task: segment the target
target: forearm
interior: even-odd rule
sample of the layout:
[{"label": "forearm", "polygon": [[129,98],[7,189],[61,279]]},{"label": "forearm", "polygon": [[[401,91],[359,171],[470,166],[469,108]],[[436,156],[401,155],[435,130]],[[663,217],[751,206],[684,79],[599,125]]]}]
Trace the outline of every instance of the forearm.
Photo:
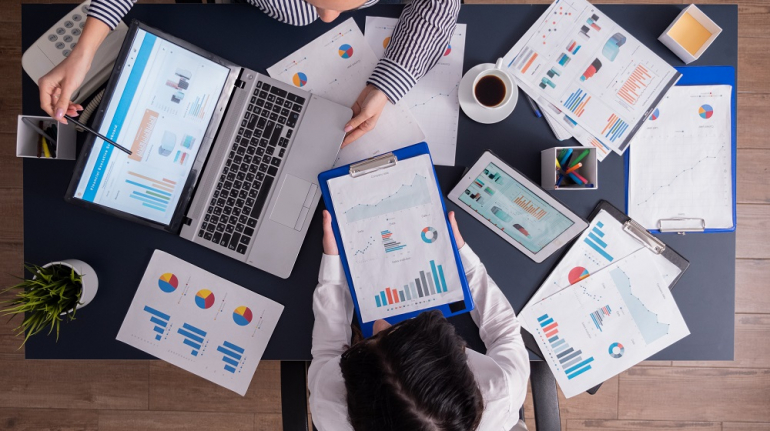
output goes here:
[{"label": "forearm", "polygon": [[90,63],[99,47],[111,30],[107,24],[96,18],[89,16],[86,20],[86,22],[79,40],[72,52],[71,56],[79,56],[88,59]]},{"label": "forearm", "polygon": [[385,92],[391,102],[396,103],[435,65],[444,53],[454,31],[460,8],[460,0],[416,0],[406,6],[396,27],[383,59],[380,60],[368,82]]}]

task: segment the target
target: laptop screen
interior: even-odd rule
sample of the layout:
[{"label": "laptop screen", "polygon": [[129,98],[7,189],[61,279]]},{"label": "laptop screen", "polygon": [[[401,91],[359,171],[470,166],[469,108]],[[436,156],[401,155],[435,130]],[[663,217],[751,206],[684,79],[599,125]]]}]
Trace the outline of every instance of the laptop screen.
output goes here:
[{"label": "laptop screen", "polygon": [[184,187],[230,70],[223,66],[139,28],[133,40],[109,104],[104,107],[104,116],[98,131],[122,146],[131,150],[133,155],[128,155],[100,139],[96,139],[76,188],[74,197],[163,224],[170,224]]}]

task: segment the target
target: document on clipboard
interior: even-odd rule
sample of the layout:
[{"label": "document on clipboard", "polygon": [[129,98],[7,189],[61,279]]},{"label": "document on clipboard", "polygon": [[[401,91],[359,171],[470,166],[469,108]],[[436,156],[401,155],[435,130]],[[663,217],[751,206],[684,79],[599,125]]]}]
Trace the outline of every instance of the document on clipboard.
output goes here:
[{"label": "document on clipboard", "polygon": [[438,308],[447,316],[470,310],[472,306],[472,300],[446,212],[427,145],[423,143],[321,174],[319,178],[326,205],[332,216],[336,239],[359,319],[366,336],[366,324],[383,318],[392,323],[408,318],[424,310]]},{"label": "document on clipboard", "polygon": [[519,318],[536,343],[539,353],[548,363],[566,397],[574,396],[595,386],[644,360],[688,335],[689,331],[670,290],[689,265],[685,259],[648,233],[641,226],[604,201],[596,209],[590,226],[560,262],[533,299],[519,314]]},{"label": "document on clipboard", "polygon": [[627,177],[627,213],[648,230],[658,232],[734,232],[736,216],[735,184],[736,132],[735,69],[727,66],[678,67],[683,76],[679,83],[670,90],[634,138],[634,149],[626,155]]}]

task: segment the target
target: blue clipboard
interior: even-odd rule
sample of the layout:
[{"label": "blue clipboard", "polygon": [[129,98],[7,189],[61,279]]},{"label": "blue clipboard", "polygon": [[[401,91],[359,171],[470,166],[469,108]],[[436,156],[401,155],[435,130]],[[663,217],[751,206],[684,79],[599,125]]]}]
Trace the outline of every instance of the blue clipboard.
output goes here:
[{"label": "blue clipboard", "polygon": [[[396,167],[398,160],[403,160],[426,154],[430,156],[428,145],[423,142],[369,159],[323,172],[318,177],[325,205],[332,218],[332,225],[340,256],[354,305],[358,322],[365,337],[372,336],[374,322],[362,322],[357,295],[353,284],[346,253],[344,249],[334,207],[327,182],[332,179],[346,175],[360,176],[382,169],[390,169]],[[385,320],[392,324],[415,317],[422,312],[435,309],[441,311],[445,317],[453,316],[471,311],[474,307],[471,293],[447,213],[446,207],[443,199],[440,200],[455,259],[463,292],[463,301],[437,306],[430,307],[420,310],[390,317]],[[444,196],[441,190],[436,177],[435,168],[433,168],[433,179],[440,196]]]},{"label": "blue clipboard", "polygon": [[[676,86],[708,85],[731,85],[731,117],[732,191],[732,206],[733,226],[729,228],[709,229],[694,231],[688,230],[687,233],[703,233],[734,232],[736,228],[736,178],[737,170],[736,166],[737,152],[737,120],[736,116],[737,110],[737,90],[735,69],[731,66],[686,66],[676,68],[682,75]],[[626,213],[629,207],[628,196],[629,167],[631,148],[624,155],[626,199],[625,200]],[[662,232],[658,229],[649,231],[656,233],[684,233],[672,231]]]}]

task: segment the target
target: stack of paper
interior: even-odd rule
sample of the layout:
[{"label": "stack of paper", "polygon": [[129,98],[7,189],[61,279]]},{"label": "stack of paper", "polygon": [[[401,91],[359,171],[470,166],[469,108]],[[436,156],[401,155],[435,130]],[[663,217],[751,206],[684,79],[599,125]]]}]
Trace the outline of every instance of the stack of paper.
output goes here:
[{"label": "stack of paper", "polygon": [[601,211],[519,315],[523,325],[534,337],[566,397],[571,397],[587,390],[644,360],[688,335],[689,331],[669,289],[671,284],[682,271],[665,257],[653,253],[624,231],[621,224],[605,211]]},{"label": "stack of paper", "polygon": [[[274,65],[267,70],[270,76],[281,81],[309,91],[314,94],[345,106],[353,106],[377,63],[377,58],[365,40],[363,35],[352,17]],[[423,141],[424,135],[417,122],[408,109],[402,104],[395,105],[387,103],[378,121],[375,129],[341,150],[334,166],[341,166]]]},{"label": "stack of paper", "polygon": [[678,72],[586,0],[556,0],[504,57],[505,65],[520,87],[544,109],[544,113],[571,132],[583,145],[598,147],[600,160],[611,150],[619,154],[624,152],[636,132],[668,90],[681,77]]}]

